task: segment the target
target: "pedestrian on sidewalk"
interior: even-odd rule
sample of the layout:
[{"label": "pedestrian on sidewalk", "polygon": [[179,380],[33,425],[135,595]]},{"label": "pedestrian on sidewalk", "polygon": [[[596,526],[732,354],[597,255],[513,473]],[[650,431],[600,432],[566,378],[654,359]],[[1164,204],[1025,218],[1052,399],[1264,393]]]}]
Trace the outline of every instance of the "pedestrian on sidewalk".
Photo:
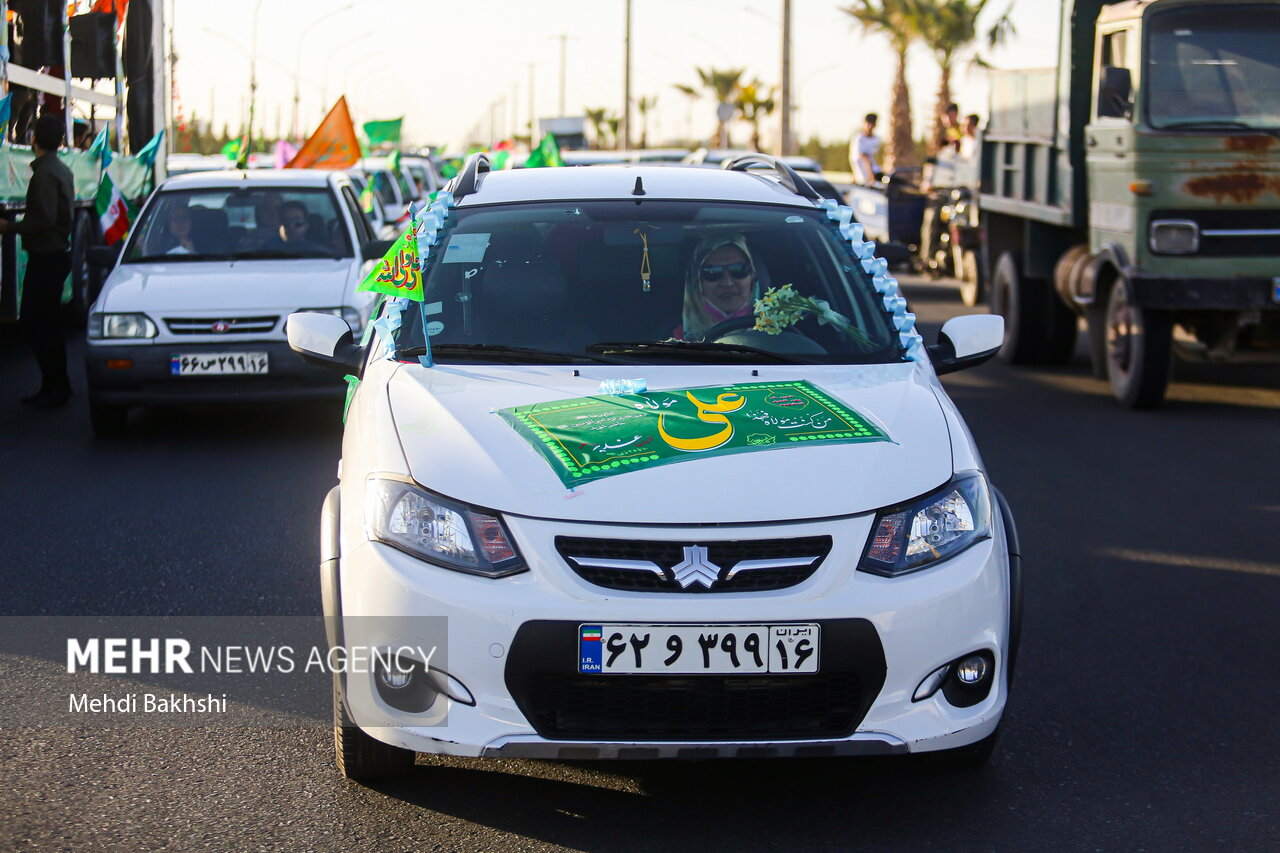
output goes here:
[{"label": "pedestrian on sidewalk", "polygon": [[21,325],[41,371],[42,383],[38,392],[22,399],[22,403],[42,408],[63,406],[71,396],[66,350],[61,321],[61,298],[66,278],[71,269],[70,250],[74,185],[72,173],[56,156],[65,136],[64,120],[58,116],[44,115],[36,121],[34,129],[32,170],[23,218],[15,222],[0,218],[0,232],[21,234],[27,257],[20,312]]}]

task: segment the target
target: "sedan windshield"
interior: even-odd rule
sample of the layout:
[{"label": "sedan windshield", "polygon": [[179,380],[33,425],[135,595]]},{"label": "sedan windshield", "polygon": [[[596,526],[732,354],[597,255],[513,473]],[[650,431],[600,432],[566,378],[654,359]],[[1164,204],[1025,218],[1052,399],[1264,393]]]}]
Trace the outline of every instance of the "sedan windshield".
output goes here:
[{"label": "sedan windshield", "polygon": [[321,188],[263,187],[232,187],[222,188],[162,191],[148,206],[129,243],[124,262],[323,258],[352,258],[347,226],[330,191]]},{"label": "sedan windshield", "polygon": [[1178,8],[1152,14],[1148,30],[1147,97],[1150,124],[1157,128],[1234,126],[1265,129],[1280,128],[1280,15],[1261,13],[1261,7],[1211,5]]},{"label": "sedan windshield", "polygon": [[[624,363],[881,363],[901,360],[898,338],[879,295],[823,210],[744,204],[630,200],[509,205],[455,210],[456,220],[427,271],[425,295],[432,349],[439,361],[504,362],[567,360]],[[396,349],[405,356],[422,350],[422,326],[417,309],[405,311]]]}]

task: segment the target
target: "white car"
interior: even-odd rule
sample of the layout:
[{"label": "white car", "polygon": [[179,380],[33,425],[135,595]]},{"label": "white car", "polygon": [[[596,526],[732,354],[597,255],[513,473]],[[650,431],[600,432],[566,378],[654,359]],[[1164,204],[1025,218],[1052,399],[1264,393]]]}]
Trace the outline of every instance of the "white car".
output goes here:
[{"label": "white car", "polygon": [[125,243],[91,250],[99,264],[113,268],[89,314],[86,364],[92,425],[99,435],[118,434],[126,427],[129,407],[191,403],[341,397],[346,385],[331,373],[299,364],[288,350],[284,329],[287,316],[300,310],[329,312],[359,329],[367,319],[376,295],[355,292],[370,257],[381,257],[390,244],[376,239],[345,176],[319,170],[205,172],[169,178],[149,199]]},{"label": "white car", "polygon": [[[1008,507],[989,481],[969,431],[936,376],[990,359],[1002,342],[1002,318],[984,315],[951,319],[934,347],[923,348],[891,280],[843,216],[776,160],[770,172],[629,166],[489,172],[480,154],[446,188],[456,200],[424,272],[425,303],[388,299],[362,345],[338,316],[291,317],[289,342],[306,360],[361,377],[346,423],[339,479],[323,508],[321,578],[328,639],[371,664],[334,677],[337,763],[349,778],[367,780],[405,772],[418,752],[466,756],[594,759],[865,755],[941,752],[957,762],[982,763],[991,753],[1006,702],[1019,625],[1019,552]],[[744,314],[694,329],[730,277],[755,290]]]}]

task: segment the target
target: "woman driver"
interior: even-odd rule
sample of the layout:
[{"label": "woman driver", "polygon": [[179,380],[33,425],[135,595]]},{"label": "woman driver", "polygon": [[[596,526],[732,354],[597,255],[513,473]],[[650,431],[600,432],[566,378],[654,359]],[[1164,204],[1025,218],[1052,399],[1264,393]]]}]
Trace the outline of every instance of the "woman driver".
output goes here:
[{"label": "woman driver", "polygon": [[700,340],[710,328],[729,320],[752,316],[754,303],[759,295],[754,264],[744,236],[740,234],[725,234],[704,239],[695,250],[686,280],[682,318],[684,323],[674,331],[672,336],[677,339]]}]

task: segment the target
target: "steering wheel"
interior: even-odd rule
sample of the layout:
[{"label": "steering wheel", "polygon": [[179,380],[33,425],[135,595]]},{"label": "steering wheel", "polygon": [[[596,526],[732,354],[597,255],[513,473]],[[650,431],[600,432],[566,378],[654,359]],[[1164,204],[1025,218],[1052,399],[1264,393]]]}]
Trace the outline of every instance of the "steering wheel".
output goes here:
[{"label": "steering wheel", "polygon": [[723,337],[729,333],[754,326],[756,321],[754,316],[745,316],[727,320],[713,326],[704,333],[703,340],[713,342]]}]

